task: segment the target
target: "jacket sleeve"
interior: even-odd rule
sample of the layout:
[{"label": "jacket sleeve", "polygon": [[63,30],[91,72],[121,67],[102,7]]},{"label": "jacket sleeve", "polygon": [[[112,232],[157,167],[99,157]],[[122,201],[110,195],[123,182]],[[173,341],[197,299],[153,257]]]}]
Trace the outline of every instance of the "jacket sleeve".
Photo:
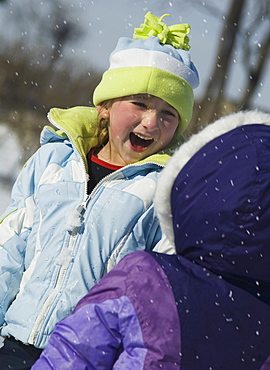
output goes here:
[{"label": "jacket sleeve", "polygon": [[101,370],[114,369],[123,369],[127,370],[140,369],[172,369],[179,368],[180,358],[180,328],[177,310],[173,293],[168,278],[163,270],[150,253],[143,251],[138,251],[128,255],[120,261],[118,265],[97,283],[84,298],[80,300],[72,315],[67,317],[57,324],[54,331],[49,340],[48,345],[32,369],[37,370],[97,369]]},{"label": "jacket sleeve", "polygon": [[[143,343],[143,339],[139,322],[136,315],[134,307],[128,297],[127,291],[132,268],[129,267],[129,260],[131,255],[129,255],[128,260],[124,259],[97,284],[89,292],[78,304],[73,314],[67,317],[57,324],[49,340],[48,345],[41,355],[39,359],[32,368],[41,370],[52,369],[56,370],[75,369],[96,369],[103,370],[112,369],[116,361],[122,361],[123,368],[130,369],[136,368],[137,361],[143,361],[146,350]],[[132,367],[126,367],[127,364]]]},{"label": "jacket sleeve", "polygon": [[0,220],[0,326],[4,323],[5,312],[17,294],[18,292],[24,269],[24,262],[26,242],[32,227],[34,203],[33,197],[34,179],[34,157],[27,163],[18,177],[13,187],[12,194],[12,199],[10,205]]},{"label": "jacket sleeve", "polygon": [[104,274],[108,272],[119,263],[120,260],[126,255],[132,252],[140,250],[146,250],[150,251],[154,249],[157,244],[161,239],[161,231],[159,223],[157,218],[155,212],[153,204],[151,204],[148,209],[146,209],[136,222],[136,223],[131,229],[127,231],[123,238],[113,252],[108,260]]}]

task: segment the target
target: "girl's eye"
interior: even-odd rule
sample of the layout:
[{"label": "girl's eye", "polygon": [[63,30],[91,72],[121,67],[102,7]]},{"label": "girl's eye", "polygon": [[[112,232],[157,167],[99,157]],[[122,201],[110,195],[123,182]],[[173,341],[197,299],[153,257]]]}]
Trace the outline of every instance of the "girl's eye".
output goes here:
[{"label": "girl's eye", "polygon": [[147,108],[146,104],[142,102],[132,102],[132,104],[145,108]]},{"label": "girl's eye", "polygon": [[169,115],[175,117],[175,114],[172,112],[167,110],[163,110],[163,113],[167,115]]}]

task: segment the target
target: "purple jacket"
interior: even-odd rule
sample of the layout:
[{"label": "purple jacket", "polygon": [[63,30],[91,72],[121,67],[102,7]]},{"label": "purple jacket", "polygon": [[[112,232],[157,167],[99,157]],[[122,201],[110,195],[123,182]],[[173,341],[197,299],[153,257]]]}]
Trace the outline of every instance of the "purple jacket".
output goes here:
[{"label": "purple jacket", "polygon": [[32,369],[168,369],[195,370],[199,369],[266,370],[270,368],[270,218],[270,116],[256,112],[248,112],[226,117],[204,129],[201,134],[192,138],[177,151],[161,174],[157,190],[155,205],[162,229],[177,251],[177,255],[167,255],[150,252],[135,252],[127,256],[90,291],[78,304],[73,314],[60,322],[51,337],[48,346]]}]

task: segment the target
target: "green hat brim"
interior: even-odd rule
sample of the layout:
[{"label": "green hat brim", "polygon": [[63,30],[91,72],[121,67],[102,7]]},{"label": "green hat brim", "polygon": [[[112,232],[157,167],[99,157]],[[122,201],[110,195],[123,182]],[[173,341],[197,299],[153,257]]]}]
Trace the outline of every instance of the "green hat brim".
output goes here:
[{"label": "green hat brim", "polygon": [[125,67],[121,68],[110,69],[105,72],[100,83],[96,88],[93,95],[93,101],[96,106],[106,100],[137,94],[149,94],[161,98],[177,110],[180,117],[180,122],[178,130],[178,134],[183,132],[189,123],[192,116],[194,97],[193,91],[190,85],[182,78],[172,73],[153,67]]}]

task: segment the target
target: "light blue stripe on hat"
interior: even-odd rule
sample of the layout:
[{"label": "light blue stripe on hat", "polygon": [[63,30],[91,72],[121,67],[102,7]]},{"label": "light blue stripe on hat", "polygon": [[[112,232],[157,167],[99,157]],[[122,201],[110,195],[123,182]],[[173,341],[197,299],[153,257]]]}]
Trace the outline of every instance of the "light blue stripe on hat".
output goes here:
[{"label": "light blue stripe on hat", "polygon": [[[168,55],[169,56],[174,58],[182,63],[186,66],[193,72],[192,75],[194,74],[192,85],[193,89],[199,85],[199,76],[196,68],[191,60],[189,51],[181,49],[177,49],[172,46],[168,44],[160,44],[160,38],[153,36],[151,36],[146,39],[136,39],[136,40],[124,37],[121,37],[118,41],[117,46],[111,54],[110,58],[110,62],[115,54],[123,50],[134,49],[141,49],[149,51],[158,51]],[[182,76],[184,79],[186,77]]]}]

